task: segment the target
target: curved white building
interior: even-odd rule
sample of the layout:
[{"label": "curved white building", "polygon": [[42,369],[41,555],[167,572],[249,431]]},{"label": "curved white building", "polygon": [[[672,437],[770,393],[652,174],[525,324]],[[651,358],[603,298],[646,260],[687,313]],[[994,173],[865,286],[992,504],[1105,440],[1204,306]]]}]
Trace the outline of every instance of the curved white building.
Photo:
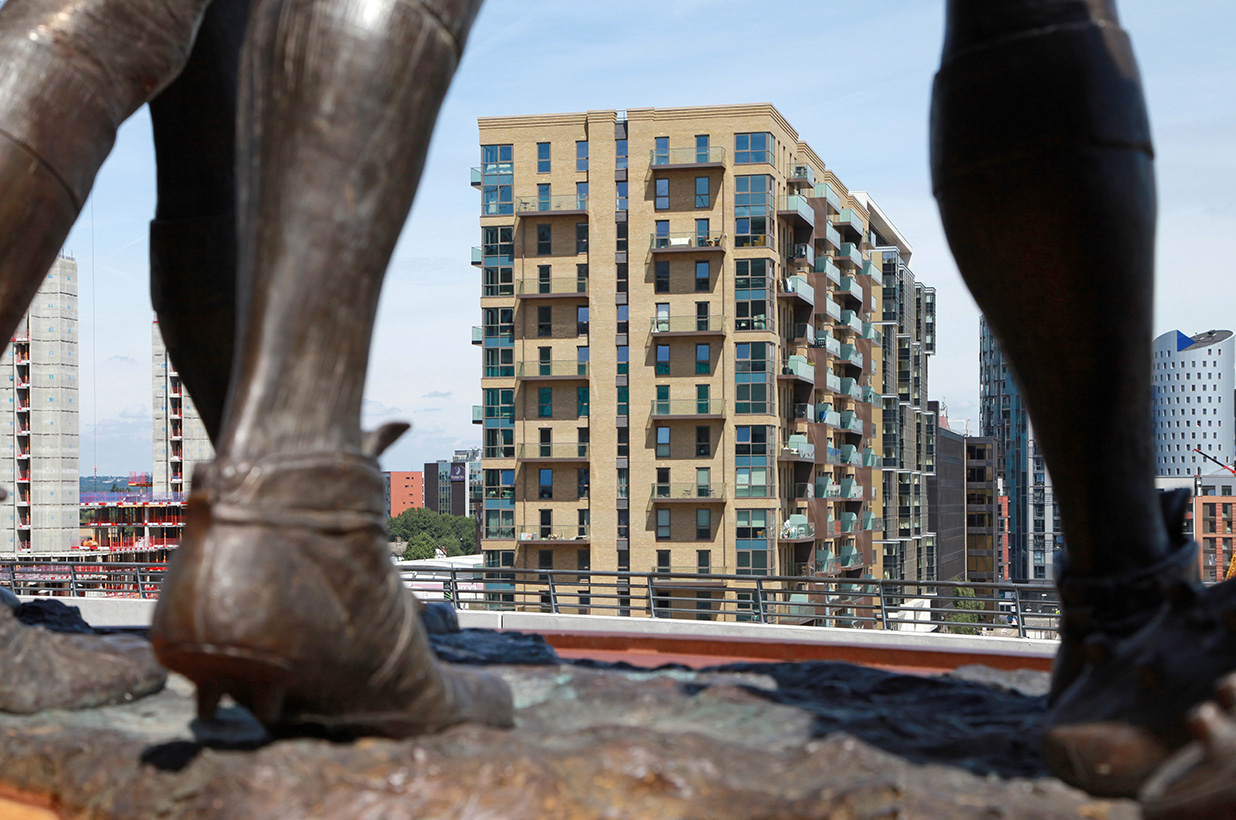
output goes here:
[{"label": "curved white building", "polygon": [[1155,339],[1153,349],[1153,405],[1157,474],[1161,476],[1185,476],[1223,472],[1222,468],[1202,455],[1198,451],[1226,465],[1233,465],[1236,428],[1236,369],[1236,343],[1230,330],[1211,330],[1191,337],[1179,331],[1168,332]]}]

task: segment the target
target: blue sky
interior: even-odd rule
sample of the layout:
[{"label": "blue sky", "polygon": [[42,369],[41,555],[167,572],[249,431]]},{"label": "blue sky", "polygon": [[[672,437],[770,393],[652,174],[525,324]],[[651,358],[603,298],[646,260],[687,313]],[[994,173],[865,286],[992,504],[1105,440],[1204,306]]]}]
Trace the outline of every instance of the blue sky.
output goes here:
[{"label": "blue sky", "polygon": [[[479,194],[468,185],[468,168],[478,162],[476,117],[638,107],[773,102],[849,187],[870,192],[915,248],[913,266],[920,281],[938,288],[938,351],[930,366],[930,396],[947,401],[953,420],[977,419],[977,312],[948,253],[931,193],[927,164],[927,116],[932,76],[938,63],[943,21],[943,0],[880,0],[870,3],[810,0],[757,4],[727,0],[627,0],[623,5],[586,0],[488,0],[471,35],[468,49],[440,117],[421,187],[386,280],[366,394],[366,424],[405,417],[415,428],[382,459],[386,469],[412,469],[479,442],[479,428],[470,423],[470,406],[480,402],[479,351],[470,345],[469,326],[479,323],[479,273],[469,263],[469,248],[479,242]],[[1156,143],[1160,210],[1155,333],[1178,328],[1187,333],[1236,325],[1236,274],[1226,242],[1236,235],[1236,59],[1229,44],[1236,33],[1236,5],[1227,0],[1123,0],[1122,22],[1133,38],[1145,81]],[[149,120],[144,108],[126,124],[66,245],[81,265],[81,472],[110,474],[150,468],[150,319],[146,233],[154,202],[154,172]]]}]

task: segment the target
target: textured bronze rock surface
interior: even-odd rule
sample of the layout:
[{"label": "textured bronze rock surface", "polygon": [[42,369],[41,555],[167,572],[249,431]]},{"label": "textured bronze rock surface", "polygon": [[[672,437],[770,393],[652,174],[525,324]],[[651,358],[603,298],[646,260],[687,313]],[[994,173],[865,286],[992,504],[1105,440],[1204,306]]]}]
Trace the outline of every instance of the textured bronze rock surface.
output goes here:
[{"label": "textured bronze rock surface", "polygon": [[[236,707],[222,709],[225,721],[189,732],[194,706],[189,682],[174,676],[166,691],[137,703],[80,712],[49,712],[32,716],[0,716],[0,786],[51,797],[69,817],[160,818],[536,818],[648,817],[663,818],[1077,818],[1131,820],[1138,814],[1130,801],[1098,801],[1048,776],[1037,749],[1045,701],[967,681],[917,678],[840,664],[752,664],[701,671],[673,668],[650,671],[545,663],[494,667],[512,685],[518,709],[516,729],[505,731],[469,725],[415,740],[365,740],[344,744],[304,738],[271,741],[248,715]],[[519,638],[518,653],[545,661],[553,658],[535,650],[536,639]]]}]

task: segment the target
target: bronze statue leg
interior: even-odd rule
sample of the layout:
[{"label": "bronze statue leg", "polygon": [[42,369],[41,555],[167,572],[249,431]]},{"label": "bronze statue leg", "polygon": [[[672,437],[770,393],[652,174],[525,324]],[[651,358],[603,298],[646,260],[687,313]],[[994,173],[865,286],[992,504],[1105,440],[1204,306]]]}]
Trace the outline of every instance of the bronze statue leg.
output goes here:
[{"label": "bronze statue leg", "polygon": [[235,167],[236,115],[240,54],[249,15],[250,0],[214,0],[202,21],[189,61],[175,81],[150,102],[157,164],[157,212],[150,230],[151,296],[168,352],[189,391],[212,441],[218,442],[231,371],[236,330],[236,198]]},{"label": "bronze statue leg", "polygon": [[[207,0],[136,2],[132,0],[9,0],[0,11],[0,158],[0,337],[9,339],[46,274],[89,193],[96,172],[110,150],[119,124],[175,76],[182,66]],[[78,708],[129,699],[162,688],[165,676],[145,641],[88,635],[60,635],[20,623],[9,602],[0,601],[0,710],[23,712],[49,708]]]},{"label": "bronze statue leg", "polygon": [[[1054,732],[1048,753],[1063,777],[1092,790],[1120,792],[1144,775],[1164,736],[1158,731],[1124,733],[1124,722],[1143,719],[1147,711],[1111,711],[1115,703],[1130,704],[1108,668],[1092,670],[1115,651],[1109,644],[1137,636],[1162,610],[1166,598],[1202,607],[1195,586],[1195,546],[1182,536],[1183,497],[1156,494],[1151,426],[1151,325],[1155,202],[1152,147],[1138,73],[1128,38],[1119,27],[1113,0],[949,0],[943,62],[935,84],[932,114],[932,164],[934,185],[949,242],[968,285],[992,326],[1019,381],[1056,489],[1068,555],[1057,580],[1064,605],[1062,643],[1053,678],[1054,719],[1059,725],[1092,721],[1102,712],[1109,721],[1103,744],[1094,745],[1091,730]],[[1182,726],[1183,708],[1174,702],[1162,724]],[[1204,630],[1184,628],[1184,646],[1197,646]],[[1203,696],[1215,678],[1209,677],[1197,694]]]},{"label": "bronze statue leg", "polygon": [[221,694],[229,693],[273,728],[311,726],[338,734],[412,735],[468,720],[508,726],[512,719],[510,693],[498,677],[440,666],[431,655],[414,597],[403,586],[388,557],[383,487],[375,456],[403,427],[365,438],[360,429],[360,404],[374,314],[383,274],[412,202],[433,124],[480,0],[361,0],[257,0],[244,49],[239,132],[241,334],[217,460],[195,472],[186,533],[174,558],[155,614],[152,635],[161,662],[197,682],[202,716],[211,716]]}]

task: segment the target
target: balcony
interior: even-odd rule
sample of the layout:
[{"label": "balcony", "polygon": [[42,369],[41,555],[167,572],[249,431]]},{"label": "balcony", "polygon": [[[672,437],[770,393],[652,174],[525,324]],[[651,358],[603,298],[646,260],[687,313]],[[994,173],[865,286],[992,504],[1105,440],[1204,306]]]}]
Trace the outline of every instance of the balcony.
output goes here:
[{"label": "balcony", "polygon": [[588,196],[560,195],[558,196],[535,196],[517,197],[515,204],[515,212],[517,216],[586,216],[588,212]]},{"label": "balcony", "polygon": [[859,466],[879,468],[883,467],[883,459],[879,456],[870,448],[865,448],[860,455],[860,462]]},{"label": "balcony", "polygon": [[855,378],[843,377],[841,383],[839,392],[852,398],[858,400],[862,398],[862,387]]},{"label": "balcony", "polygon": [[472,424],[483,424],[484,418],[484,407],[481,405],[472,405]]},{"label": "balcony", "polygon": [[654,254],[676,252],[724,252],[723,243],[725,234],[721,232],[673,232],[665,234],[650,234],[650,249]]},{"label": "balcony", "polygon": [[838,428],[851,433],[862,434],[864,429],[864,422],[858,417],[854,411],[841,411]]},{"label": "balcony", "polygon": [[790,257],[791,263],[797,266],[804,266],[813,270],[815,265],[816,257],[814,246],[811,242],[805,243],[796,243],[791,249]]},{"label": "balcony", "polygon": [[882,522],[878,528],[876,523],[881,520],[871,512],[862,512],[860,518],[860,529],[863,531],[872,531],[882,527]]},{"label": "balcony", "polygon": [[882,272],[880,267],[870,260],[864,260],[861,270],[858,273],[859,275],[875,277],[882,277]]},{"label": "balcony", "polygon": [[783,445],[778,460],[787,461],[797,461],[814,462],[816,447],[808,442],[806,436],[794,435]]},{"label": "balcony", "polygon": [[852,310],[843,310],[840,321],[837,323],[843,327],[847,327],[854,332],[858,334],[862,334],[863,323],[858,313]]},{"label": "balcony", "polygon": [[815,347],[816,345],[815,329],[813,325],[806,323],[798,323],[794,325],[792,333],[792,340],[799,342],[803,342],[810,346]]},{"label": "balcony", "polygon": [[844,208],[830,220],[840,230],[850,234],[856,239],[861,238],[864,230],[862,219],[854,209],[848,208]]},{"label": "balcony", "polygon": [[819,348],[824,348],[830,355],[837,356],[841,356],[841,344],[828,330],[820,329],[816,331],[815,339],[813,346]]},{"label": "balcony", "polygon": [[826,373],[825,385],[828,390],[835,393],[842,393],[842,379],[840,377],[830,371]]},{"label": "balcony", "polygon": [[815,187],[812,194],[813,198],[821,198],[825,200],[828,207],[834,212],[840,212],[841,208],[841,201],[839,196],[833,187],[828,183],[823,183]]},{"label": "balcony", "polygon": [[479,346],[483,344],[484,339],[483,332],[483,328],[480,326],[471,326],[471,344]]},{"label": "balcony", "polygon": [[657,316],[652,318],[650,325],[652,334],[659,336],[678,336],[725,335],[725,317],[721,315],[710,315],[708,316],[679,316],[675,317]]},{"label": "balcony", "polygon": [[790,298],[797,298],[811,307],[815,305],[814,288],[808,283],[806,278],[800,275],[795,275],[783,280],[779,296]]},{"label": "balcony", "polygon": [[652,483],[651,488],[651,503],[724,503],[726,484],[722,483],[698,484],[691,482],[674,482],[670,483]]},{"label": "balcony", "polygon": [[589,444],[585,442],[575,442],[518,444],[516,455],[517,461],[587,461],[589,456]]},{"label": "balcony", "polygon": [[793,542],[814,540],[815,534],[815,529],[803,515],[796,514],[788,517],[783,523],[779,532],[779,540]]},{"label": "balcony", "polygon": [[516,540],[522,542],[534,541],[544,543],[572,543],[589,542],[589,525],[571,525],[569,526],[528,526],[518,528],[515,532]]},{"label": "balcony", "polygon": [[483,258],[484,260],[482,249],[480,246],[472,246],[471,251],[471,264],[478,267],[483,265]]},{"label": "balcony", "polygon": [[864,488],[854,478],[842,478],[838,484],[838,491],[836,497],[843,500],[861,500],[864,496]]},{"label": "balcony", "polygon": [[813,229],[815,225],[815,213],[807,197],[800,195],[786,195],[778,198],[778,216],[788,219],[794,227],[805,229]]},{"label": "balcony", "polygon": [[779,378],[795,379],[813,385],[815,381],[815,369],[807,360],[805,356],[790,356],[784,363]]},{"label": "balcony", "polygon": [[858,283],[854,277],[848,276],[842,276],[839,288],[840,293],[862,302],[864,297],[863,287]]},{"label": "balcony", "polygon": [[856,269],[860,269],[865,262],[856,244],[852,243],[842,242],[839,250],[835,256],[836,261],[852,266]]},{"label": "balcony", "polygon": [[[850,512],[843,512],[837,517],[839,524],[840,532],[846,534],[858,532],[858,514]],[[845,558],[843,545],[843,560]]]},{"label": "balcony", "polygon": [[864,363],[864,358],[861,352],[859,352],[855,345],[849,344],[842,344],[839,357],[845,363],[856,366],[861,368]]},{"label": "balcony", "polygon": [[842,244],[840,232],[830,223],[826,223],[823,233],[823,237],[826,245],[825,251],[831,250],[834,253],[839,252]]},{"label": "balcony", "polygon": [[813,168],[809,165],[805,163],[794,163],[786,170],[787,184],[796,188],[814,188],[815,184],[815,176]]},{"label": "balcony", "polygon": [[685,169],[724,168],[725,159],[725,147],[711,147],[705,148],[690,147],[686,148],[654,149],[650,151],[650,169],[657,171]]},{"label": "balcony", "polygon": [[475,166],[470,169],[470,183],[472,187],[479,188],[483,186],[483,172],[481,166]]},{"label": "balcony", "polygon": [[861,455],[856,446],[847,444],[840,447],[841,455],[841,464],[847,466],[861,466]]},{"label": "balcony", "polygon": [[651,403],[650,415],[654,418],[666,419],[675,418],[724,418],[724,401],[718,400],[683,399],[677,400],[654,400]]},{"label": "balcony", "polygon": [[839,269],[830,257],[820,255],[816,257],[814,268],[814,272],[819,273],[824,273],[828,281],[836,285],[840,285],[841,279],[841,274]]},{"label": "balcony", "polygon": [[840,413],[832,408],[831,404],[823,403],[816,404],[817,417],[817,421],[828,426],[836,427],[840,427]]},{"label": "balcony", "polygon": [[564,277],[544,279],[522,279],[516,282],[515,294],[517,299],[587,298],[589,281],[588,277]]},{"label": "balcony", "polygon": [[587,379],[589,375],[589,363],[572,360],[554,360],[552,361],[526,362],[519,362],[516,371],[516,378],[523,380],[576,380]]},{"label": "balcony", "polygon": [[825,499],[837,497],[839,490],[839,485],[829,476],[825,475],[816,477],[814,489],[816,499]]},{"label": "balcony", "polygon": [[839,304],[831,296],[827,296],[824,304],[826,316],[834,322],[841,322],[842,309]]},{"label": "balcony", "polygon": [[863,386],[861,392],[860,401],[870,404],[880,403],[883,400],[880,394],[875,388],[868,386]]},{"label": "balcony", "polygon": [[883,335],[876,327],[874,323],[870,322],[864,322],[861,333],[862,338],[873,341],[877,346],[882,346]]}]

